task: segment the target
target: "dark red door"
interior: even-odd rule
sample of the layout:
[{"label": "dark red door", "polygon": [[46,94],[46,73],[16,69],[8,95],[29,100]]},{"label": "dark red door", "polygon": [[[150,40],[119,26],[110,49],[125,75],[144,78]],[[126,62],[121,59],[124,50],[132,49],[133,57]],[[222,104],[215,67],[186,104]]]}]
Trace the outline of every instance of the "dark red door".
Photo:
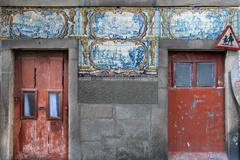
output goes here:
[{"label": "dark red door", "polygon": [[168,114],[169,118],[168,127],[169,155],[170,159],[177,159],[178,156],[183,158],[192,159],[209,159],[212,153],[217,153],[222,156],[224,152],[224,77],[224,53],[218,53],[209,52],[201,53],[178,53],[174,52],[169,54],[169,109]]},{"label": "dark red door", "polygon": [[49,51],[42,51],[40,52],[24,52],[16,53],[15,66],[15,92],[14,99],[15,97],[14,118],[14,159],[31,159],[35,158],[58,159],[67,159],[68,141],[68,115],[67,111],[68,107],[67,96],[67,61],[66,54],[62,51],[57,52]]}]

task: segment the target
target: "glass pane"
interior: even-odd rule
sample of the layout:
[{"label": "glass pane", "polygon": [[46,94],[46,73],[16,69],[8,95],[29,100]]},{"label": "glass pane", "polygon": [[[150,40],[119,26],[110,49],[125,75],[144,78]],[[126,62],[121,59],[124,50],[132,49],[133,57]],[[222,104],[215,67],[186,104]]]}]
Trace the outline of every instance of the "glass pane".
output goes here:
[{"label": "glass pane", "polygon": [[213,87],[214,85],[215,78],[214,75],[214,64],[212,63],[197,63],[197,86],[202,87]]},{"label": "glass pane", "polygon": [[23,105],[23,116],[27,117],[31,117],[35,116],[35,92],[24,92],[23,94],[24,98]]},{"label": "glass pane", "polygon": [[49,93],[49,116],[52,118],[56,118],[60,117],[60,94],[56,92],[53,92]]},{"label": "glass pane", "polygon": [[174,67],[175,71],[175,86],[178,87],[191,87],[192,85],[192,63],[175,63],[175,69]]}]

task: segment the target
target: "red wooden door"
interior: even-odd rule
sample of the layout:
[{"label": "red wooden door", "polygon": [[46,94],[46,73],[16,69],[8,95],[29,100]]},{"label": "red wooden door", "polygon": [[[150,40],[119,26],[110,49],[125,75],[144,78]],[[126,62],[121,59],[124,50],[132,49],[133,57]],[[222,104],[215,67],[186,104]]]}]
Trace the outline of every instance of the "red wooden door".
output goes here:
[{"label": "red wooden door", "polygon": [[56,52],[50,51],[42,51],[40,52],[26,52],[16,53],[15,66],[15,92],[14,99],[15,97],[14,118],[14,159],[31,159],[35,158],[58,159],[67,159],[68,137],[68,115],[67,111],[68,107],[67,96],[68,91],[67,88],[67,59],[63,51]]},{"label": "red wooden door", "polygon": [[208,153],[212,152],[215,153],[224,153],[224,73],[224,53],[215,53],[211,52],[207,53],[178,53],[174,52],[169,54],[169,99],[168,101],[169,105],[168,118],[169,116],[168,129],[168,135],[170,159],[175,159],[177,155],[184,155],[184,153],[194,153],[198,152],[204,154],[199,154],[200,157],[193,156],[181,157],[184,159],[208,159],[210,158]]}]

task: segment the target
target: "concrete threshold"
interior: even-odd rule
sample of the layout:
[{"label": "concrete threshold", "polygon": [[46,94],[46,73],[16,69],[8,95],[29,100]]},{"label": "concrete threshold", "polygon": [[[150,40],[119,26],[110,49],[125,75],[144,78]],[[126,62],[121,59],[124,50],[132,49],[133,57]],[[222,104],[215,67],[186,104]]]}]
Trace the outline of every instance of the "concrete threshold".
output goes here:
[{"label": "concrete threshold", "polygon": [[169,152],[168,155],[169,160],[228,160],[226,153],[222,152]]}]

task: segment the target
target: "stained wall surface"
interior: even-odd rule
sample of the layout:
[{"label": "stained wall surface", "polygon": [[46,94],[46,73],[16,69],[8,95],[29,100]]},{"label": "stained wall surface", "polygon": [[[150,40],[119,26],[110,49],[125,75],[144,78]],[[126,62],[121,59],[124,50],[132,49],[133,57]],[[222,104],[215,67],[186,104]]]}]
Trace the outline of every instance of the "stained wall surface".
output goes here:
[{"label": "stained wall surface", "polygon": [[[167,159],[167,126],[168,90],[167,86],[168,74],[168,48],[161,48],[163,41],[169,40],[168,45],[178,40],[187,41],[188,46],[176,46],[179,44],[172,44],[175,48],[188,49],[215,49],[210,45],[204,46],[190,42],[198,40],[202,44],[207,40],[212,43],[218,38],[227,25],[232,25],[237,37],[240,37],[240,7],[140,7],[99,7],[44,7],[40,8],[30,7],[0,7],[0,40],[21,41],[35,39],[50,39],[54,40],[65,39],[79,39],[78,52],[78,65],[78,81],[76,85],[78,91],[78,106],[74,106],[81,109],[77,117],[71,117],[72,121],[80,138],[80,152],[73,152],[75,146],[71,147],[70,156],[84,160],[109,160],[120,160],[131,159],[144,160],[149,159],[154,160]],[[2,106],[4,112],[9,113],[6,107]],[[182,45],[186,43],[178,43]]]}]

